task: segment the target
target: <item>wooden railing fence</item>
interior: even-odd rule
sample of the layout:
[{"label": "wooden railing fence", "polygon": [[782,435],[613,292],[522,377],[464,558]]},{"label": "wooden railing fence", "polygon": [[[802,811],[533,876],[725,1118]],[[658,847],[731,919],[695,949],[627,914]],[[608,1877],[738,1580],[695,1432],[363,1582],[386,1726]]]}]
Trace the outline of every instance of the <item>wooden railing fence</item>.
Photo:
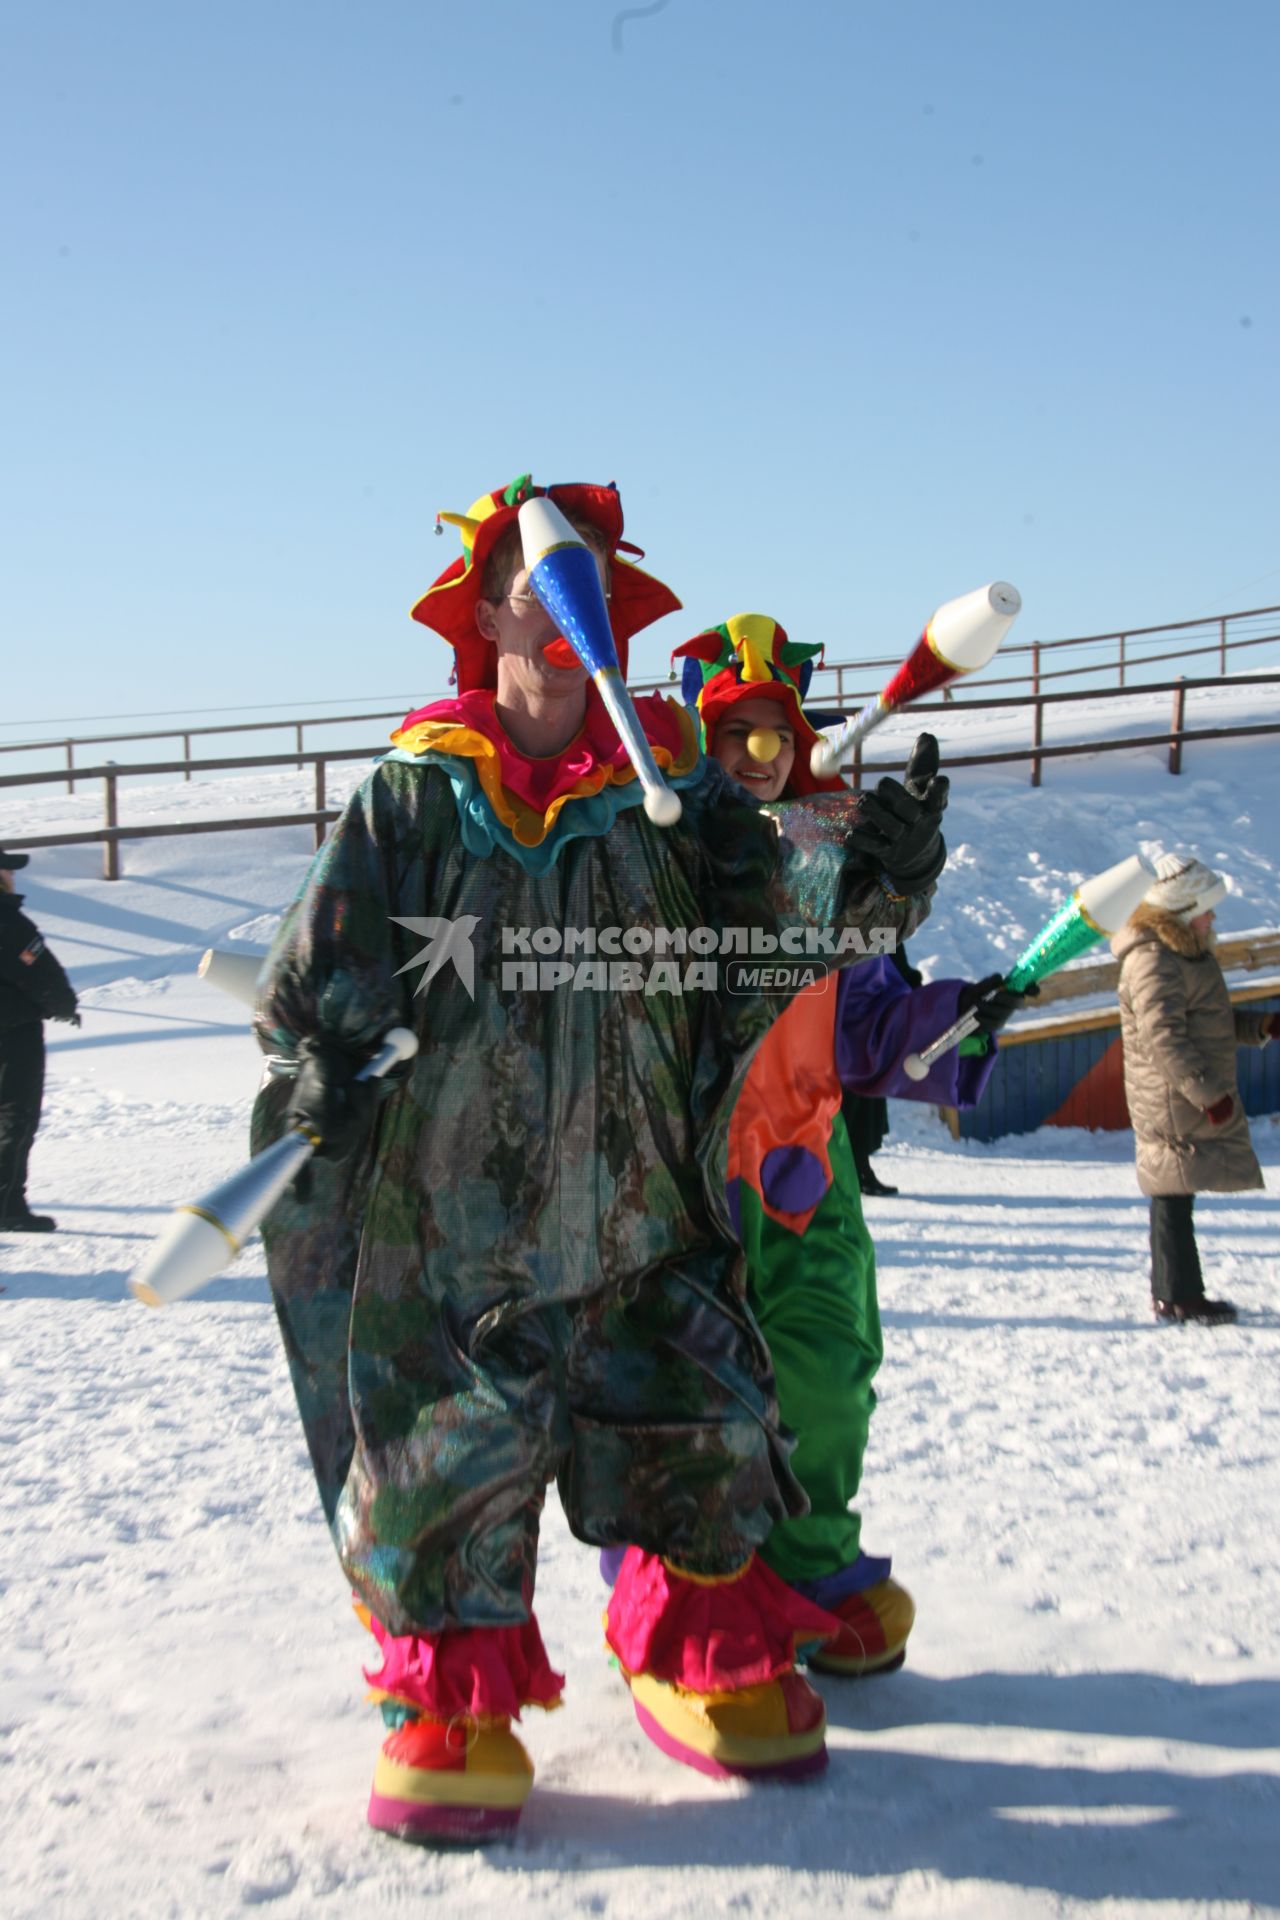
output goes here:
[{"label": "wooden railing fence", "polygon": [[[1149,692],[1149,683],[1133,683],[1130,676],[1137,670],[1215,655],[1219,678],[1227,676],[1229,658],[1251,648],[1277,645],[1280,640],[1280,608],[1263,608],[1235,614],[1101,635],[1005,644],[999,652],[999,664],[1006,665],[1016,656],[1027,656],[1029,664],[1025,673],[994,677],[984,672],[980,681],[956,684],[949,697],[968,705],[967,683],[987,688],[995,686],[1030,685],[1034,692],[1051,681],[1115,673],[1114,690],[1140,684]],[[894,669],[901,661],[901,655],[850,663],[834,663],[817,671],[834,674],[836,704],[854,706],[875,697],[882,683],[848,685],[848,675],[866,676],[869,668]],[[1202,644],[1177,646],[1156,652],[1134,653],[1134,644],[1150,637],[1182,632],[1207,634]],[[1114,657],[1075,666],[1057,667],[1052,660],[1064,649],[1114,649]],[[1110,691],[1105,682],[1095,691]],[[1257,623],[1262,630],[1256,632],[1248,623]]]},{"label": "wooden railing fence", "polygon": [[[1253,648],[1280,645],[1280,607],[1269,607],[1105,634],[1006,644],[998,655],[1001,666],[1026,656],[1026,672],[996,676],[984,673],[979,681],[958,684],[947,699],[974,706],[968,687],[1028,686],[1033,699],[1052,681],[1104,675],[1095,692],[1109,691],[1105,676],[1114,673],[1114,690],[1129,690],[1135,670],[1215,655],[1220,676],[1227,675],[1229,659]],[[410,704],[424,704],[423,696],[407,696],[395,709],[332,716],[316,714],[193,726],[185,722],[167,729],[0,742],[0,753],[60,753],[68,792],[74,792],[77,779],[97,777],[95,768],[76,765],[77,749],[180,739],[183,757],[175,769],[185,779],[213,762],[192,760],[191,742],[216,735],[292,730],[296,751],[278,764],[306,765],[305,741],[308,729],[399,721]],[[900,664],[902,654],[855,661],[833,661],[816,668],[811,701],[850,709],[876,697],[887,673]],[[1133,650],[1151,638],[1179,634],[1204,641],[1142,654]],[[1068,650],[1091,650],[1107,656],[1082,665],[1058,667],[1052,663]],[[669,691],[668,679],[632,681],[633,691]]]},{"label": "wooden railing fence", "polygon": [[[1098,700],[1096,692],[1049,693],[966,700],[965,713],[1024,707],[1030,709],[1032,740],[1028,749],[946,756],[948,768],[1031,762],[1031,786],[1040,787],[1045,759],[1163,746],[1168,748],[1168,772],[1180,774],[1184,741],[1260,736],[1280,731],[1280,723],[1257,723],[1245,726],[1190,729],[1185,726],[1186,695],[1191,691],[1224,685],[1218,678],[1179,679],[1114,691],[1105,696],[1109,701],[1172,693],[1170,732],[1047,746],[1043,742],[1044,707]],[[859,743],[845,769],[856,787],[864,777],[898,770],[903,762],[863,763]],[[1280,671],[1232,679],[1231,687],[1280,685]],[[946,711],[945,702],[918,702],[909,709],[911,717]]]},{"label": "wooden railing fence", "polygon": [[[301,754],[241,756],[193,762],[176,761],[135,764],[124,767],[113,764],[79,769],[78,779],[102,779],[104,791],[104,822],[100,828],[31,836],[6,827],[3,845],[14,850],[101,843],[104,847],[104,879],[119,879],[121,841],[312,824],[317,848],[323,843],[325,826],[338,816],[338,809],[327,806],[327,765],[336,762],[367,760],[383,750],[379,748],[309,750]],[[133,825],[120,823],[118,788],[121,777],[174,774],[189,765],[196,772],[233,771],[309,764],[314,767],[315,808],[278,814]],[[0,789],[60,781],[62,772],[0,776]]]},{"label": "wooden railing fence", "polygon": [[[166,765],[189,781],[193,772],[213,766],[216,762],[192,760],[191,740],[215,735],[294,730],[296,750],[271,764],[294,764],[301,770],[311,757],[304,749],[305,730],[309,726],[342,726],[389,721],[401,722],[406,710],[406,702],[394,710],[335,716],[314,716],[263,721],[229,722],[213,726],[155,730],[118,734],[0,743],[0,753],[56,751],[65,754],[65,770],[55,777],[65,779],[67,793],[74,793],[77,781],[97,777],[98,769],[75,764],[75,749],[90,746],[104,746],[158,740],[182,739],[183,759]],[[119,770],[131,774],[149,769],[130,762]],[[371,750],[362,748],[356,757],[367,757]],[[343,757],[335,751],[327,756],[333,759]]]},{"label": "wooden railing fence", "polygon": [[[101,843],[104,849],[104,877],[113,881],[121,875],[121,841],[312,824],[317,848],[337,810],[327,804],[327,768],[330,764],[371,759],[385,750],[385,741],[353,748],[306,749],[302,744],[305,721],[295,721],[297,745],[286,753],[191,759],[190,740],[200,734],[237,730],[220,727],[186,731],[182,760],[82,766],[0,776],[0,789],[30,788],[62,782],[103,781],[103,819],[101,827],[46,834],[26,834],[19,827],[5,826],[0,834],[3,844],[18,850]],[[1072,645],[1080,642],[1031,643],[1033,691],[1029,694],[965,699],[965,712],[1027,708],[1032,727],[1029,747],[946,756],[947,769],[1029,763],[1031,785],[1041,785],[1045,760],[1156,747],[1167,748],[1169,774],[1180,774],[1186,742],[1251,738],[1280,733],[1280,722],[1193,728],[1186,725],[1187,694],[1225,684],[1218,675],[1118,687],[1101,696],[1097,688],[1045,693],[1039,668],[1040,645]],[[132,825],[119,820],[119,784],[125,778],[234,771],[310,765],[314,771],[314,807],[287,813]],[[1164,692],[1172,696],[1169,731],[1050,745],[1044,743],[1044,709],[1091,701],[1131,699]],[[863,762],[860,743],[845,769],[855,786],[871,776],[899,770],[903,761]],[[1280,670],[1232,678],[1230,688],[1280,685]],[[350,716],[310,724],[344,724],[401,717],[398,709],[394,714]],[[910,712],[923,717],[945,710],[945,702],[919,702]],[[247,723],[245,731],[262,730],[279,722]],[[112,739],[165,738],[165,734],[140,734]]]}]

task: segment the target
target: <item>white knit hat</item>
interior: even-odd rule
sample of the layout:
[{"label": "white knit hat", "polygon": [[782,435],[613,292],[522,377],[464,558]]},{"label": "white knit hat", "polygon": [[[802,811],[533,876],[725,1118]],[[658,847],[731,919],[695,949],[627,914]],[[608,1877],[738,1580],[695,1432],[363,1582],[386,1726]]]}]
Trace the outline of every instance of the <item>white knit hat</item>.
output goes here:
[{"label": "white knit hat", "polygon": [[1226,895],[1227,887],[1222,877],[1196,858],[1182,853],[1167,853],[1157,857],[1155,868],[1158,878],[1143,896],[1145,904],[1164,910],[1186,922],[1215,907]]}]

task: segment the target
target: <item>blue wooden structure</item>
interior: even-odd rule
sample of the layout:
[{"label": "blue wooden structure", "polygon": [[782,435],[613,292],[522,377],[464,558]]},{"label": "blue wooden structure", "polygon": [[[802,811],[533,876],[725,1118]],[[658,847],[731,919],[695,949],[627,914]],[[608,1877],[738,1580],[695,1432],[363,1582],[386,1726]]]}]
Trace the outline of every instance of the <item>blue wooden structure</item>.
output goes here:
[{"label": "blue wooden structure", "polygon": [[[1051,1125],[1117,1130],[1130,1126],[1123,1088],[1123,1069],[1118,1007],[1056,1021],[1051,1026],[1014,1023],[1001,1038],[993,1075],[979,1107],[966,1112],[944,1111],[956,1137],[986,1141]],[[1238,1061],[1239,1084],[1245,1111],[1252,1115],[1280,1112],[1280,1042],[1261,1048],[1241,1048]],[[1233,1004],[1247,1003],[1261,1011],[1280,1011],[1280,989],[1274,984],[1232,990]]]}]

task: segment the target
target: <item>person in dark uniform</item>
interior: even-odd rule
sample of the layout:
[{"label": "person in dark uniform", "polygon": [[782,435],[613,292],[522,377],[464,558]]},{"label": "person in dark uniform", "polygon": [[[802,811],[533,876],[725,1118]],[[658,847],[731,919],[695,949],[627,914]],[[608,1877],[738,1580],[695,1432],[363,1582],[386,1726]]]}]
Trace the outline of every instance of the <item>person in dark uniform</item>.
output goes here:
[{"label": "person in dark uniform", "polygon": [[0,849],[0,1232],[52,1232],[56,1224],[52,1217],[32,1213],[26,1201],[27,1160],[39,1124],[44,1082],[44,1020],[50,1018],[80,1024],[76,996],[67,977],[33,922],[21,911],[23,897],[14,892],[14,871],[27,866],[30,856]]},{"label": "person in dark uniform", "polygon": [[[893,1196],[899,1192],[896,1187],[882,1180],[871,1166],[871,1156],[878,1151],[889,1131],[888,1105],[885,1099],[846,1093],[843,1102],[843,1114],[848,1132],[861,1191],[864,1196]],[[893,962],[908,987],[915,988],[923,985],[923,974],[908,962],[905,948],[899,943],[892,956]]]}]

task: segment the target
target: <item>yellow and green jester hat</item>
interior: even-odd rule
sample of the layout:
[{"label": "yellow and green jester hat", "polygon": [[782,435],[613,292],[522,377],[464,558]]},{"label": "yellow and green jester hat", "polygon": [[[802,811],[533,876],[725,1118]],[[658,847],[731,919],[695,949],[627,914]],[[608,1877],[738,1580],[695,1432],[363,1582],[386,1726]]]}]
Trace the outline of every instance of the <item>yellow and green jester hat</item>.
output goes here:
[{"label": "yellow and green jester hat", "polygon": [[684,701],[699,714],[704,751],[709,749],[718,723],[730,706],[749,699],[769,698],[783,707],[795,732],[796,756],[788,782],[788,791],[797,796],[845,790],[839,776],[818,779],[810,771],[810,753],[818,738],[814,723],[831,724],[841,716],[833,714],[806,716],[802,704],[821,645],[792,643],[781,625],[764,614],[746,613],[734,616],[675,648],[671,660],[683,659],[681,688]]}]

